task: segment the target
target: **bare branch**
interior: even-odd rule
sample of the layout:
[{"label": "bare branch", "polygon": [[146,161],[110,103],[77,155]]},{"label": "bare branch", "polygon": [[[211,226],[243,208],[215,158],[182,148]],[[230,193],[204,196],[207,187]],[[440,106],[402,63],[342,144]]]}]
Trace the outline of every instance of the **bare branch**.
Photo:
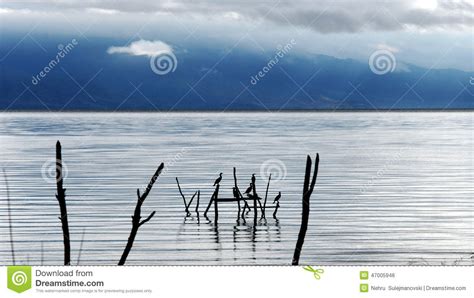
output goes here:
[{"label": "bare branch", "polygon": [[319,154],[317,154],[316,159],[314,172],[311,184],[311,186],[309,186],[310,177],[311,173],[312,162],[310,157],[308,154],[307,158],[305,176],[303,189],[302,204],[302,216],[301,225],[296,245],[292,262],[292,265],[298,265],[300,256],[306,233],[308,227],[308,223],[310,210],[310,198],[312,194],[315,184],[318,172],[319,164]]},{"label": "bare branch", "polygon": [[187,206],[188,211],[189,209],[189,208],[191,205],[193,201],[193,200],[197,194],[198,192],[197,190],[193,195]]},{"label": "bare branch", "polygon": [[311,184],[310,186],[310,190],[311,194],[313,192],[317,177],[318,173],[319,165],[319,153],[317,153],[316,158],[314,171]]},{"label": "bare branch", "polygon": [[143,202],[145,200],[152,188],[155,182],[156,182],[164,167],[164,163],[161,163],[156,171],[150,180],[149,184],[148,184],[146,189],[142,196],[140,196],[140,198]]},{"label": "bare branch", "polygon": [[11,212],[11,203],[10,198],[9,185],[7,175],[4,169],[3,170],[2,168],[4,177],[6,190],[7,204],[7,208],[8,224],[9,228],[10,244],[11,248],[12,264],[14,265],[16,264],[15,255],[14,243],[13,236],[13,230]]},{"label": "bare branch", "polygon": [[77,263],[78,267],[80,265],[80,261],[82,253],[84,240],[85,232],[86,228],[83,228],[81,240],[78,254]]},{"label": "bare branch", "polygon": [[186,215],[189,216],[190,214],[189,210],[188,209],[188,204],[186,203],[186,199],[181,189],[180,184],[177,176],[176,179],[177,184],[181,197],[182,197],[185,208]]},{"label": "bare branch", "polygon": [[141,226],[147,222],[154,216],[156,212],[154,210],[146,219],[141,221],[139,224],[139,226]]},{"label": "bare branch", "polygon": [[199,218],[199,211],[200,195],[200,190],[198,190],[197,198],[197,202],[195,210]]},{"label": "bare branch", "polygon": [[150,192],[155,182],[156,182],[164,167],[164,163],[161,163],[152,177],[147,187],[141,196],[139,190],[137,190],[137,194],[138,198],[134,213],[132,217],[132,227],[128,241],[120,260],[118,265],[124,265],[133,245],[136,236],[139,228],[153,217],[156,211],[154,211],[144,220],[140,222],[141,216],[141,207],[146,198]]},{"label": "bare branch", "polygon": [[268,194],[271,178],[271,175],[270,173],[266,189],[264,202],[263,206],[262,217],[265,218],[265,212],[267,200]]},{"label": "bare branch", "polygon": [[58,218],[61,220],[63,233],[64,253],[64,265],[70,265],[70,242],[67,210],[66,203],[66,194],[65,196],[66,189],[63,188],[63,180],[61,144],[57,140],[56,147],[56,174],[57,192],[56,197],[58,201],[60,208],[60,213],[62,215]]}]

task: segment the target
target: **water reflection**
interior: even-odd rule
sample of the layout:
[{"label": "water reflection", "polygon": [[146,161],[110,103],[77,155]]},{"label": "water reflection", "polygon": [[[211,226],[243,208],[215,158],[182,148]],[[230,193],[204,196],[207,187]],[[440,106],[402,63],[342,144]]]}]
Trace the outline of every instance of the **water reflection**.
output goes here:
[{"label": "water reflection", "polygon": [[[188,243],[188,247],[200,248],[198,242],[204,245],[210,251],[214,252],[214,261],[219,262],[224,261],[222,254],[227,250],[232,251],[232,255],[231,260],[236,261],[241,260],[242,251],[247,251],[249,260],[258,261],[259,251],[265,251],[271,256],[273,246],[281,242],[281,232],[280,221],[277,219],[268,220],[264,218],[259,219],[258,223],[255,226],[252,221],[235,220],[233,224],[230,220],[223,220],[229,218],[236,218],[230,213],[227,214],[220,214],[222,218],[223,222],[216,225],[213,221],[206,217],[194,216],[187,216],[183,218],[177,233],[176,240],[181,245]],[[206,245],[206,243],[213,243],[213,246]]]}]

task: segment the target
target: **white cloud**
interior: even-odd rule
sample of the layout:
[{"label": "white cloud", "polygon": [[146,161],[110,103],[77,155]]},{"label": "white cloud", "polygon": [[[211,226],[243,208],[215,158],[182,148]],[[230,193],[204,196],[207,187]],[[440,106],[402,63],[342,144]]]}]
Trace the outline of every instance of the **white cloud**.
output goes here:
[{"label": "white cloud", "polygon": [[118,10],[112,9],[93,8],[92,8],[88,8],[87,7],[86,12],[91,13],[101,14],[108,15],[114,15],[120,13]]},{"label": "white cloud", "polygon": [[0,14],[4,14],[11,13],[12,11],[11,9],[5,8],[0,8]]},{"label": "white cloud", "polygon": [[4,8],[0,7],[0,14],[14,14],[14,13],[29,14],[33,12],[33,11],[29,9],[16,9]]},{"label": "white cloud", "polygon": [[438,6],[438,1],[436,0],[415,0],[413,3],[413,7],[416,8],[430,10],[435,10]]},{"label": "white cloud", "polygon": [[393,53],[397,53],[401,50],[399,48],[392,46],[391,46],[387,44],[381,43],[376,45],[375,48],[379,50],[387,50]]},{"label": "white cloud", "polygon": [[243,17],[238,13],[233,11],[228,12],[224,13],[224,17],[227,18],[234,20],[239,20]]},{"label": "white cloud", "polygon": [[150,41],[141,39],[142,40],[135,41],[131,43],[127,46],[113,46],[108,48],[107,51],[108,54],[128,54],[134,56],[145,56],[152,57],[160,54],[167,53],[173,53],[173,50],[171,46],[163,42],[158,40],[154,41]]}]

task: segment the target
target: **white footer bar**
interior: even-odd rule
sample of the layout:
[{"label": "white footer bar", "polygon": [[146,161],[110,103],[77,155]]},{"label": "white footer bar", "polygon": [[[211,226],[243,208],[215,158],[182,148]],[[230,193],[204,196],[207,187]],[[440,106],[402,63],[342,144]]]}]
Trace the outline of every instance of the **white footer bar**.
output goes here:
[{"label": "white footer bar", "polygon": [[102,266],[54,267],[47,266],[19,267],[0,267],[0,297],[17,297],[19,291],[21,297],[89,297],[204,297],[208,298],[253,297],[418,297],[474,297],[474,267],[448,267],[438,266],[434,267],[362,266],[315,266],[309,268],[286,266],[224,266],[220,267],[178,266],[109,267]]}]

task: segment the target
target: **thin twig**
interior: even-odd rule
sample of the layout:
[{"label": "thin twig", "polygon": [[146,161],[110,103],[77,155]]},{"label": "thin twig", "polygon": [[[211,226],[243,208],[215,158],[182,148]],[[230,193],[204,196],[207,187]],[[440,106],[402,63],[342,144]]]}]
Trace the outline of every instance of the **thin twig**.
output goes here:
[{"label": "thin twig", "polygon": [[215,221],[215,225],[217,225],[218,221],[218,196],[220,184],[218,183],[217,183],[214,195],[214,209]]},{"label": "thin twig", "polygon": [[10,198],[9,185],[7,177],[7,175],[4,169],[3,170],[2,168],[4,177],[6,189],[7,207],[8,222],[9,228],[10,244],[11,248],[12,264],[14,265],[16,264],[15,255],[14,243],[13,236],[13,230],[11,212],[11,205]]},{"label": "thin twig", "polygon": [[214,192],[211,197],[207,207],[204,213],[204,217],[208,218],[207,217],[207,214],[213,202],[214,198],[215,192]]},{"label": "thin twig", "polygon": [[43,266],[44,262],[44,243],[45,242],[41,241],[41,242],[40,248],[41,247],[40,251],[41,249],[40,254],[40,265]]},{"label": "thin twig", "polygon": [[199,211],[200,195],[200,190],[198,190],[197,201],[197,202],[195,210],[198,216],[199,216]]},{"label": "thin twig", "polygon": [[266,189],[264,203],[263,208],[262,217],[265,218],[265,212],[267,200],[268,194],[271,178],[271,175],[270,173]]},{"label": "thin twig", "polygon": [[[234,185],[233,192],[234,196],[236,199],[240,199],[241,198],[241,194],[239,189],[238,186],[236,174],[236,169],[237,168],[233,167],[233,171]],[[238,208],[238,210],[237,223],[240,219],[241,207],[240,200],[238,200],[237,202]]]},{"label": "thin twig", "polygon": [[176,179],[177,184],[181,197],[182,197],[185,209],[186,215],[189,216],[191,215],[188,208],[188,203],[187,205],[186,199],[181,189],[180,184],[177,176]]},{"label": "thin twig", "polygon": [[80,261],[82,253],[84,240],[85,232],[86,228],[83,228],[82,233],[80,245],[78,255],[77,261],[77,265],[80,265]]},{"label": "thin twig", "polygon": [[191,205],[194,199],[198,192],[196,191],[191,198],[188,204],[187,203],[187,208],[185,209],[189,210],[189,208]]}]

